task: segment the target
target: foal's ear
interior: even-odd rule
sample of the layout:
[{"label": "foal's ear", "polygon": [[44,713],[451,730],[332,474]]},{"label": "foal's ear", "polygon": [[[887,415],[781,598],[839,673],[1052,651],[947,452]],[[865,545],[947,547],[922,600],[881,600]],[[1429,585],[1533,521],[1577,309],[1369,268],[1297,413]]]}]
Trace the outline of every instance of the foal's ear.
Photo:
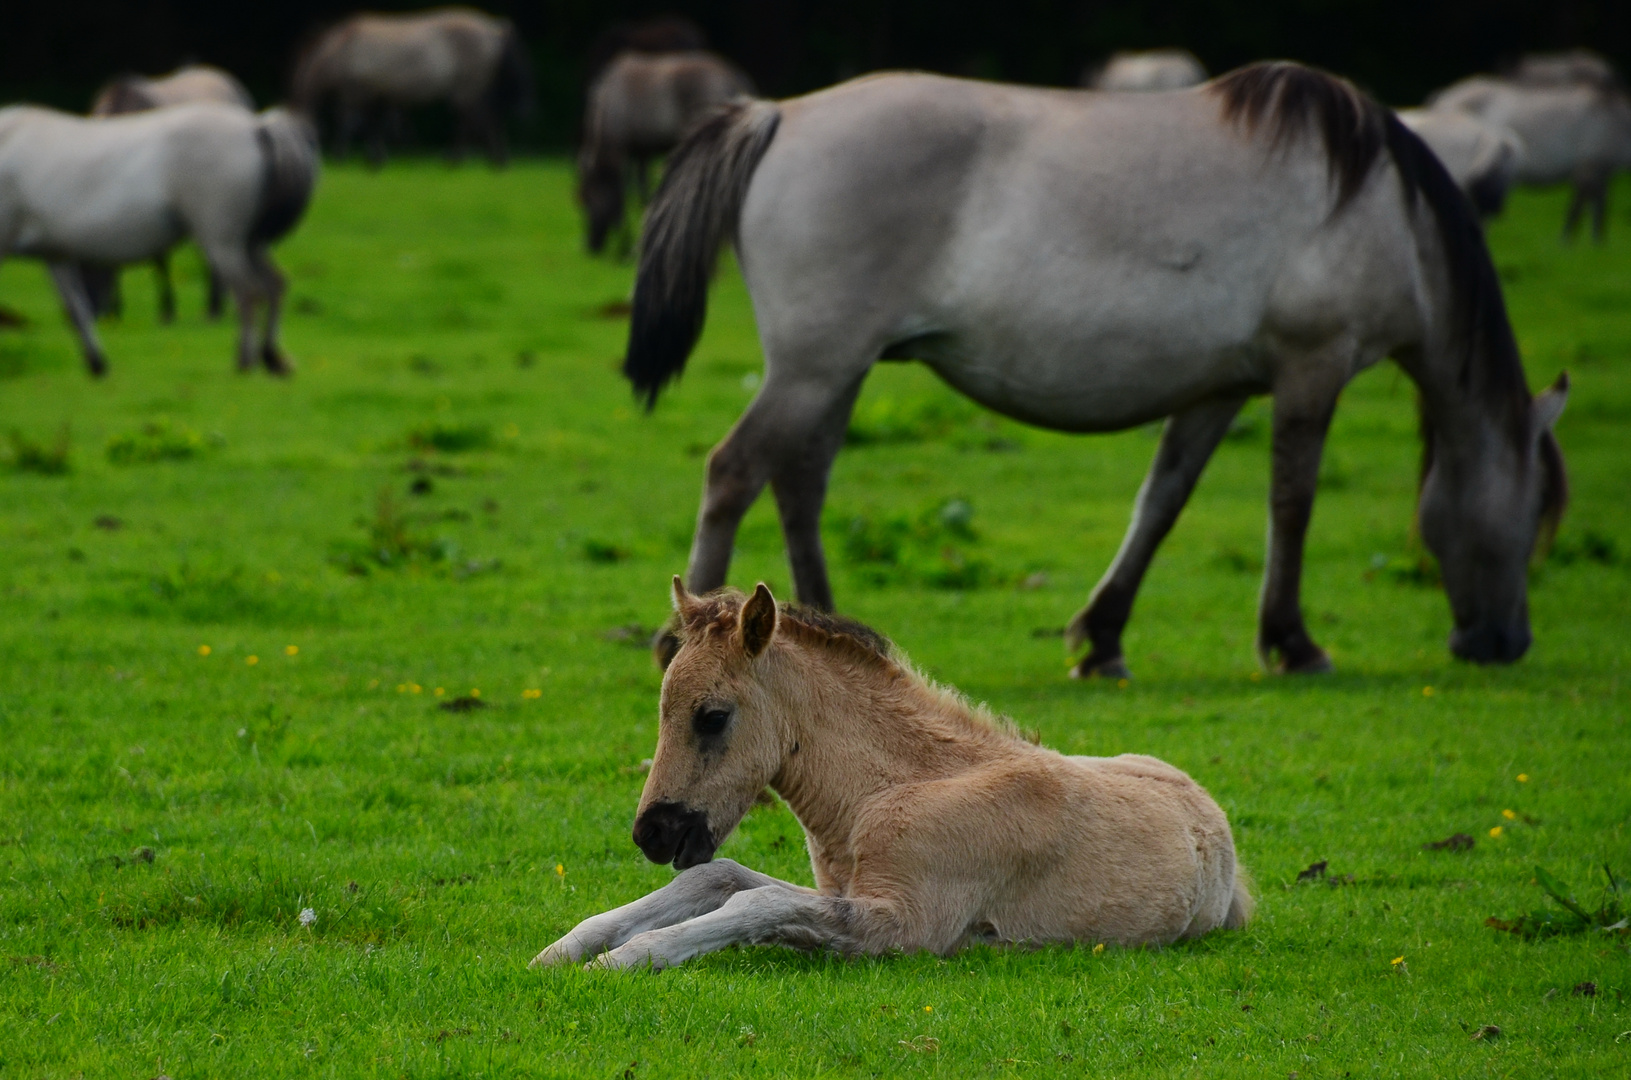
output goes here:
[{"label": "foal's ear", "polygon": [[1532,407],[1533,425],[1532,430],[1537,434],[1551,430],[1561,415],[1567,400],[1570,388],[1569,376],[1565,370],[1552,386],[1535,398]]},{"label": "foal's ear", "polygon": [[768,646],[775,632],[777,621],[777,607],[775,599],[766,585],[760,582],[753,595],[744,603],[739,615],[739,628],[744,649],[749,658],[757,656]]}]

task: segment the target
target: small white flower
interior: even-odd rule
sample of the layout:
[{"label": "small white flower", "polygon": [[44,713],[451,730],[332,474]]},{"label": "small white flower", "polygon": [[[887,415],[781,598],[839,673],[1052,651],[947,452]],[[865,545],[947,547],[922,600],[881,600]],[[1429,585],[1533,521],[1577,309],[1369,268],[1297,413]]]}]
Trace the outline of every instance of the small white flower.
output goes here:
[{"label": "small white flower", "polygon": [[317,916],[313,908],[308,907],[301,910],[299,914],[298,919],[302,926],[309,927],[313,925],[317,920]]}]

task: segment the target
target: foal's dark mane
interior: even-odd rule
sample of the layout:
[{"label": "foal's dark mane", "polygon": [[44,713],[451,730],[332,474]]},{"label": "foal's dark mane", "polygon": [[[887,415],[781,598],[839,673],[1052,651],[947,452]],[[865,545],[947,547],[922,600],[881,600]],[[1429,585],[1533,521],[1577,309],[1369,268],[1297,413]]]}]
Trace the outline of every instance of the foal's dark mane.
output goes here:
[{"label": "foal's dark mane", "polygon": [[[1216,79],[1208,88],[1222,100],[1224,117],[1250,133],[1265,132],[1272,146],[1281,147],[1314,127],[1323,142],[1338,197],[1332,214],[1338,213],[1358,194],[1385,149],[1398,174],[1409,208],[1424,197],[1436,220],[1452,289],[1453,347],[1462,351],[1457,380],[1462,390],[1502,417],[1512,444],[1525,448],[1532,437],[1531,396],[1495,268],[1473,209],[1435,154],[1391,112],[1344,79],[1294,63],[1270,62],[1246,66]],[[1567,482],[1556,438],[1547,430],[1539,439],[1539,462],[1545,473],[1542,489],[1542,536],[1554,532],[1567,502]],[[1436,434],[1425,396],[1421,423],[1424,446],[1422,477],[1432,464]]]},{"label": "foal's dark mane", "polygon": [[[893,645],[887,637],[855,619],[795,604],[778,604],[778,629],[822,647],[835,650],[878,666],[898,667]],[[715,634],[725,635],[735,631],[741,608],[748,598],[738,590],[726,588],[699,598],[696,606],[678,620],[676,630],[682,642]]]}]

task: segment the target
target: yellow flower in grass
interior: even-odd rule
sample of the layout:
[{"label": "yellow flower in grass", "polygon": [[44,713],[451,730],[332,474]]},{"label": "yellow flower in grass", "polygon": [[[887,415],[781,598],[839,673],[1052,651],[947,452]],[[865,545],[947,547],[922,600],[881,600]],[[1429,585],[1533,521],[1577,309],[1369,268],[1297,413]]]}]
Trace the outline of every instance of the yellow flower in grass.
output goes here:
[{"label": "yellow flower in grass", "polygon": [[556,863],[555,872],[559,878],[564,878],[565,869],[563,863]]},{"label": "yellow flower in grass", "polygon": [[1105,949],[1105,944],[1101,942],[1095,945],[1092,951],[1094,955],[1099,955],[1103,953]]},{"label": "yellow flower in grass", "polygon": [[433,692],[435,696],[439,697],[444,695],[445,691],[443,687],[436,687]]},{"label": "yellow flower in grass", "polygon": [[926,1005],[923,1010],[926,1013],[931,1013],[934,1007]]},{"label": "yellow flower in grass", "polygon": [[210,646],[206,644],[202,644],[198,646],[197,652],[200,657],[206,657],[211,654],[212,650]]},{"label": "yellow flower in grass", "polygon": [[1503,817],[1509,820],[1516,820],[1517,815],[1512,809],[1503,809],[1501,812]]},{"label": "yellow flower in grass", "polygon": [[526,700],[536,699],[541,697],[541,689],[530,688],[522,690],[522,697]]},{"label": "yellow flower in grass", "polygon": [[481,696],[481,691],[475,687],[470,690],[470,697],[479,699]]},{"label": "yellow flower in grass", "polygon": [[1529,775],[1526,773],[1521,773],[1517,775],[1516,780],[1521,783],[1527,783],[1529,780]]},{"label": "yellow flower in grass", "polygon": [[1489,831],[1489,836],[1492,838],[1499,838],[1503,833],[1503,827],[1498,825],[1493,827]]},{"label": "yellow flower in grass", "polygon": [[1425,697],[1429,697],[1433,696],[1435,692],[1434,687],[1429,685],[1422,688],[1422,695]]},{"label": "yellow flower in grass", "polygon": [[299,647],[297,645],[291,644],[286,646],[284,651],[286,655],[292,657],[297,655],[299,651]]},{"label": "yellow flower in grass", "polygon": [[258,665],[259,660],[258,656],[253,654],[247,656],[245,659],[245,663],[250,666]]}]

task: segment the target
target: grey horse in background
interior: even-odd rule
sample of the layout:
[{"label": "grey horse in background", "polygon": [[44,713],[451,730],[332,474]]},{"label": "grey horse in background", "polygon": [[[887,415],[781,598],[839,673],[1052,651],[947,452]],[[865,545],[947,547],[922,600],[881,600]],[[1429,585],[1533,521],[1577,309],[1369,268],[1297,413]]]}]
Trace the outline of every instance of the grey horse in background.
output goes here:
[{"label": "grey horse in background", "polygon": [[[287,374],[291,368],[278,348],[278,323],[285,280],[268,258],[267,246],[290,231],[303,214],[317,178],[318,160],[311,130],[303,120],[280,108],[256,115],[236,106],[211,103],[179,106],[96,120],[29,105],[0,109],[0,256],[21,255],[44,260],[79,334],[89,371],[99,377],[107,370],[91,307],[75,264],[119,265],[148,260],[190,236],[234,295],[241,322],[236,360],[241,371],[252,368],[257,357],[272,374]],[[257,309],[264,304],[267,314],[257,345],[255,329]]]},{"label": "grey horse in background", "polygon": [[1593,238],[1600,243],[1605,237],[1609,188],[1616,172],[1631,167],[1631,95],[1617,79],[1601,79],[1601,69],[1587,66],[1580,81],[1560,81],[1571,70],[1563,63],[1541,67],[1543,76],[1524,80],[1477,75],[1454,84],[1428,98],[1428,110],[1463,113],[1515,133],[1524,146],[1514,178],[1518,184],[1542,186],[1570,182],[1574,191],[1565,219],[1563,237],[1572,239],[1587,209],[1591,212]]},{"label": "grey horse in background", "polygon": [[1083,85],[1095,90],[1144,92],[1182,89],[1203,83],[1207,78],[1207,71],[1196,56],[1187,50],[1175,48],[1144,51],[1123,51],[1113,54],[1103,65],[1090,69],[1084,74]]},{"label": "grey horse in background", "polygon": [[740,520],[768,482],[776,497],[798,599],[825,609],[834,604],[818,527],[829,476],[866,374],[877,360],[919,359],[972,399],[1021,421],[1070,432],[1117,431],[1168,418],[1121,550],[1066,634],[1071,647],[1091,646],[1075,674],[1126,676],[1121,637],[1145,572],[1235,415],[1252,395],[1273,395],[1270,528],[1257,643],[1262,659],[1292,673],[1328,670],[1331,661],[1308,633],[1299,603],[1302,563],[1323,446],[1341,390],[1355,374],[1391,356],[1420,388],[1425,451],[1418,511],[1421,538],[1439,560],[1454,620],[1450,650],[1476,662],[1514,662],[1529,648],[1528,561],[1562,514],[1567,484],[1552,426],[1567,399],[1567,380],[1532,398],[1480,224],[1436,156],[1391,113],[1343,81],[1296,64],[1259,64],[1197,88],[1165,94],[1087,94],[911,74],[875,75],[787,102],[736,102],[703,123],[675,153],[646,219],[624,372],[648,404],[680,372],[704,325],[708,282],[720,244],[733,237],[763,344],[766,372],[754,401],[711,455],[686,581],[694,593],[724,585]]},{"label": "grey horse in background", "polygon": [[1490,218],[1499,214],[1522,164],[1523,143],[1515,133],[1470,114],[1452,110],[1400,109],[1397,117],[1432,149],[1482,218]]},{"label": "grey horse in background", "polygon": [[626,52],[611,60],[590,89],[578,166],[578,194],[587,216],[587,248],[594,253],[602,251],[610,234],[626,229],[626,199],[631,170],[642,206],[649,198],[648,164],[655,158],[672,150],[695,124],[719,106],[735,98],[753,95],[754,87],[747,75],[722,57],[704,50],[657,54]]},{"label": "grey horse in background", "polygon": [[457,118],[452,156],[460,158],[471,141],[480,141],[495,167],[507,162],[506,117],[526,115],[532,104],[532,76],[524,44],[510,21],[467,8],[447,8],[409,14],[358,14],[322,33],[300,56],[293,76],[291,105],[315,121],[330,102],[335,114],[334,152],[343,157],[358,134],[364,136],[367,161],[376,168],[384,162],[386,133],[406,109],[436,103],[448,103]]},{"label": "grey horse in background", "polygon": [[[98,92],[90,111],[92,117],[114,116],[183,104],[212,102],[254,111],[254,100],[242,83],[228,72],[210,65],[192,64],[163,76],[124,75],[111,81]],[[96,315],[119,314],[122,309],[119,281],[119,268],[84,264],[79,271]],[[176,311],[174,290],[170,270],[169,251],[164,251],[152,260],[159,288],[160,322],[173,323]],[[210,319],[218,319],[223,311],[224,289],[218,273],[208,268],[207,314]]]}]

